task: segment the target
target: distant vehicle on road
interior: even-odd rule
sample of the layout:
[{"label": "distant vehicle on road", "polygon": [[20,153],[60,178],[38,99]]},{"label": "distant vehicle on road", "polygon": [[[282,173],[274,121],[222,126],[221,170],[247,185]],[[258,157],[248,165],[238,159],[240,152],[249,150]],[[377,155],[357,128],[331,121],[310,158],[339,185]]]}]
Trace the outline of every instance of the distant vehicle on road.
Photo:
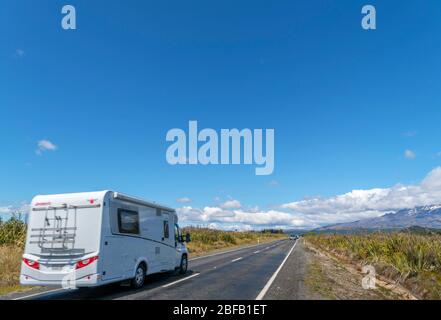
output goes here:
[{"label": "distant vehicle on road", "polygon": [[298,235],[292,234],[294,235],[290,235],[289,238],[291,240],[295,240],[299,239],[299,235]]},{"label": "distant vehicle on road", "polygon": [[76,287],[92,287],[126,280],[130,280],[133,287],[138,288],[144,284],[145,276],[149,274],[178,269],[180,273],[186,273],[188,264],[188,252],[185,243],[191,241],[189,233],[184,238],[178,225],[178,218],[174,209],[112,191],[93,192],[36,196],[31,203],[26,245],[21,268],[20,281],[21,285],[44,286],[52,286],[56,285]]}]

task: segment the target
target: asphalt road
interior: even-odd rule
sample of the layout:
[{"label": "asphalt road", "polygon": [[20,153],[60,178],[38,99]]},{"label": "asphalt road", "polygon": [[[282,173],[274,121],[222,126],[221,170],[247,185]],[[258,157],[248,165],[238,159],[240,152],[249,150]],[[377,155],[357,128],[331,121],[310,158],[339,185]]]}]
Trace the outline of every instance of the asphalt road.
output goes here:
[{"label": "asphalt road", "polygon": [[29,299],[33,300],[50,299],[128,299],[132,300],[161,299],[193,300],[208,299],[223,299],[228,300],[243,299],[252,300],[256,299],[283,298],[280,294],[275,293],[283,282],[279,275],[291,274],[285,266],[293,264],[293,257],[296,253],[296,242],[289,240],[283,240],[274,242],[210,255],[189,260],[189,269],[186,275],[178,275],[174,272],[152,275],[147,277],[145,286],[138,290],[119,285],[111,285],[95,288],[79,290],[65,290],[54,288],[46,289],[42,292],[20,294],[10,297],[14,299]]}]

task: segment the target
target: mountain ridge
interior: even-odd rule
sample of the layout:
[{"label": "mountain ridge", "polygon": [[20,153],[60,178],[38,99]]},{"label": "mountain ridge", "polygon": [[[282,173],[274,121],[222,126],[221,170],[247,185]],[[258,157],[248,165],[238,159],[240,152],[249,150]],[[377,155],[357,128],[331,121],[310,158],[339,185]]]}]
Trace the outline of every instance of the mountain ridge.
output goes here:
[{"label": "mountain ridge", "polygon": [[381,216],[377,217],[359,220],[351,222],[328,225],[313,230],[315,231],[330,231],[334,230],[338,231],[353,230],[360,230],[367,229],[365,230],[399,229],[408,228],[416,226],[427,228],[441,229],[441,205],[428,205],[424,206],[420,206],[406,209],[401,209],[395,212],[388,212]]}]

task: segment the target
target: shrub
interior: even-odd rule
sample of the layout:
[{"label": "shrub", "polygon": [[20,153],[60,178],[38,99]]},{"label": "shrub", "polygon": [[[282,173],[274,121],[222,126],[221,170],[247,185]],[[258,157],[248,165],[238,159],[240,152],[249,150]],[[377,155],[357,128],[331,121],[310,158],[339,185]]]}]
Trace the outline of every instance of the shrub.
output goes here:
[{"label": "shrub", "polygon": [[24,246],[26,235],[26,224],[19,218],[14,217],[5,222],[0,220],[0,245],[15,245],[20,247]]}]

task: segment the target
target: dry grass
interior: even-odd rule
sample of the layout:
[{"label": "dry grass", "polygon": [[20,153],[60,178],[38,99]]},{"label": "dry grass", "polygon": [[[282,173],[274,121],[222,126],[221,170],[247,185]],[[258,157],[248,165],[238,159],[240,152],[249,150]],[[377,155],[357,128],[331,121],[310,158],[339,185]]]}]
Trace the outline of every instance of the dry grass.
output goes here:
[{"label": "dry grass", "polygon": [[441,235],[422,235],[407,233],[384,233],[378,232],[373,234],[353,235],[328,235],[324,234],[316,235],[311,234],[306,237],[307,241],[320,248],[333,253],[339,256],[343,256],[356,263],[361,264],[371,264],[376,267],[377,272],[395,280],[412,291],[412,293],[422,298],[431,299],[441,299]]},{"label": "dry grass", "polygon": [[0,295],[19,290],[24,289],[19,284],[20,266],[21,264],[22,248],[14,245],[0,245]]},{"label": "dry grass", "polygon": [[26,236],[26,224],[18,218],[13,218],[5,222],[0,221],[0,295],[15,291],[28,290],[30,287],[21,287],[19,284],[19,280],[21,260]]},{"label": "dry grass", "polygon": [[185,228],[183,233],[188,232],[191,234],[192,241],[188,245],[189,252],[193,256],[198,256],[206,253],[238,246],[248,245],[267,242],[279,239],[286,237],[286,235],[281,233],[259,232],[236,232],[216,230],[205,228]]},{"label": "dry grass", "polygon": [[18,217],[14,217],[9,220],[5,222],[0,219],[0,245],[14,245],[18,247],[23,247],[25,242],[27,225]]}]

